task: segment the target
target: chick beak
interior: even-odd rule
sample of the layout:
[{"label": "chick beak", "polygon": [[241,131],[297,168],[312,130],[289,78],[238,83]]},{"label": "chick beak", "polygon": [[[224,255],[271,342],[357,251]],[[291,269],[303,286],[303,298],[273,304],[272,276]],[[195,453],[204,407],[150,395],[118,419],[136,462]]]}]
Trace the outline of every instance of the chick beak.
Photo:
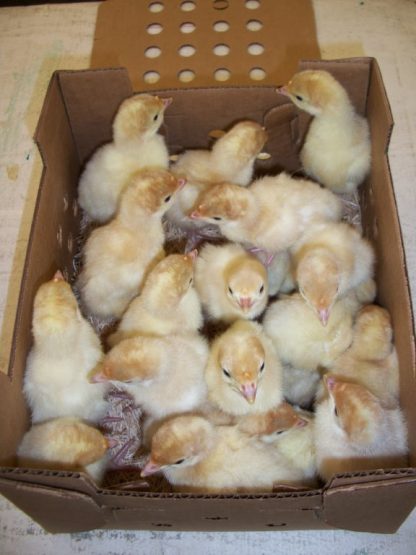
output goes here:
[{"label": "chick beak", "polygon": [[64,281],[64,277],[61,271],[59,270],[57,270],[53,278],[53,281],[57,282],[60,281]]},{"label": "chick beak", "polygon": [[253,382],[241,385],[241,392],[243,396],[247,401],[249,404],[253,404],[255,402],[257,390],[256,384]]},{"label": "chick beak", "polygon": [[109,377],[106,375],[105,371],[102,366],[95,366],[89,373],[87,377],[89,383],[101,383],[109,381]]},{"label": "chick beak", "polygon": [[245,311],[249,310],[253,305],[253,302],[251,298],[249,297],[240,297],[239,301],[238,301],[241,308]]},{"label": "chick beak", "polygon": [[164,109],[165,109],[172,103],[173,99],[173,98],[168,97],[170,98],[165,98],[161,99],[164,105]]},{"label": "chick beak", "polygon": [[277,88],[276,87],[276,91],[281,94],[287,96],[289,96],[288,91],[285,85]]},{"label": "chick beak", "polygon": [[330,313],[330,309],[328,308],[320,308],[318,311],[318,316],[321,323],[324,327],[327,325],[329,319]]},{"label": "chick beak", "polygon": [[178,179],[177,184],[178,184],[177,191],[181,190],[185,186],[187,181],[186,178],[182,177]]},{"label": "chick beak", "polygon": [[190,218],[193,219],[198,219],[202,217],[202,215],[198,210],[194,210],[190,215]]},{"label": "chick beak", "polygon": [[150,459],[142,470],[140,475],[141,477],[145,477],[153,474],[161,470],[161,465],[155,463]]}]

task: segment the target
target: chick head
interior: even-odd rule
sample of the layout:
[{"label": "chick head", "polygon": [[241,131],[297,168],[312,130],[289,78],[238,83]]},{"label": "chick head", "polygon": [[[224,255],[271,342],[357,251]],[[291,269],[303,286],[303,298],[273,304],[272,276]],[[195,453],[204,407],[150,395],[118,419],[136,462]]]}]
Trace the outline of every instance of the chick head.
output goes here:
[{"label": "chick head", "polygon": [[333,110],[345,106],[345,103],[349,103],[348,95],[340,83],[328,72],[324,70],[307,70],[296,73],[286,86],[279,91],[289,96],[293,103],[301,109],[315,116],[329,110]]},{"label": "chick head", "polygon": [[387,310],[375,305],[367,305],[360,310],[356,318],[353,343],[354,355],[366,359],[382,360],[389,355],[393,347],[392,341],[393,337],[393,332],[390,315]]},{"label": "chick head", "polygon": [[77,328],[82,318],[78,306],[76,299],[69,284],[64,279],[62,274],[59,270],[51,281],[46,282],[40,286],[35,296],[34,302],[33,323],[32,327],[35,340],[40,340],[53,336],[55,342],[61,335],[63,340],[65,340],[66,334]]},{"label": "chick head", "polygon": [[332,409],[332,416],[336,424],[346,435],[349,439],[355,443],[365,445],[371,443],[376,437],[383,416],[380,401],[367,389],[361,385],[345,381],[336,375],[330,374],[324,374],[324,383],[329,394],[329,402]]},{"label": "chick head", "polygon": [[84,467],[97,461],[103,457],[107,450],[109,445],[107,440],[100,431],[93,427],[86,424],[75,418],[60,418],[59,419],[48,421],[49,431],[48,443],[53,444],[55,448],[60,454],[60,458],[75,466]]},{"label": "chick head", "polygon": [[135,210],[144,211],[149,214],[163,215],[171,206],[175,193],[185,185],[185,179],[174,175],[167,170],[160,168],[150,168],[136,172],[132,177],[128,184],[121,197],[119,209],[119,213],[126,215],[130,214],[134,217]]},{"label": "chick head", "polygon": [[339,289],[339,271],[337,263],[335,259],[331,254],[324,251],[315,250],[301,259],[297,267],[296,276],[300,294],[306,302],[316,313],[322,325],[326,326],[328,322],[332,308],[337,298]]},{"label": "chick head", "polygon": [[190,218],[197,220],[201,219],[220,226],[228,222],[236,222],[242,219],[246,214],[249,207],[251,193],[246,188],[230,183],[221,183],[210,188],[200,195],[198,200],[197,209],[190,213]]},{"label": "chick head", "polygon": [[113,123],[113,135],[116,142],[128,141],[139,138],[154,135],[160,127],[163,121],[164,111],[170,104],[172,99],[168,98],[164,99],[147,94],[139,94],[128,98],[121,103]]},{"label": "chick head", "polygon": [[108,352],[104,358],[89,374],[89,381],[93,383],[112,381],[117,381],[126,383],[147,382],[153,379],[163,367],[163,360],[164,347],[157,338],[141,336],[125,339],[119,343]]},{"label": "chick head", "polygon": [[146,302],[146,304],[154,310],[159,307],[162,311],[166,309],[172,309],[177,306],[192,285],[194,270],[193,264],[198,252],[195,250],[187,254],[171,254],[159,262],[151,272],[146,280],[142,293],[142,297]]},{"label": "chick head", "polygon": [[239,429],[251,437],[257,437],[266,442],[272,442],[279,439],[291,430],[302,428],[309,425],[309,421],[294,410],[292,406],[286,402],[282,402],[276,409],[264,413],[247,415],[242,418],[239,423]]},{"label": "chick head", "polygon": [[180,468],[194,465],[201,461],[212,448],[215,440],[215,431],[213,425],[204,418],[199,416],[189,415],[184,415],[172,418],[163,423],[157,430],[152,438],[150,459],[140,474],[144,477],[162,470],[167,467],[176,468]]},{"label": "chick head", "polygon": [[261,262],[256,258],[246,253],[232,260],[224,269],[224,280],[225,294],[231,304],[239,310],[242,318],[253,318],[260,314],[266,306],[268,298],[268,286],[267,271]]},{"label": "chick head", "polygon": [[221,152],[222,157],[225,153],[234,159],[238,159],[243,165],[256,157],[262,149],[268,138],[266,130],[260,125],[253,121],[246,120],[238,123],[231,128],[224,136],[220,138],[214,146],[213,151]]},{"label": "chick head", "polygon": [[266,369],[266,352],[262,342],[255,332],[251,332],[244,325],[245,321],[238,321],[222,336],[217,357],[217,371],[222,380],[223,384],[245,399],[250,405],[255,403],[257,393]]}]

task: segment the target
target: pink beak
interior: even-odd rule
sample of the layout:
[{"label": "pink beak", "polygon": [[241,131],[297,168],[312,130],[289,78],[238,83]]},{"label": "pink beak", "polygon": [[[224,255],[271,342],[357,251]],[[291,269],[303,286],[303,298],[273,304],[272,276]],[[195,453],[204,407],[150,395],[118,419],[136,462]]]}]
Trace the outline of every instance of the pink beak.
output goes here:
[{"label": "pink beak", "polygon": [[330,314],[330,310],[328,309],[319,309],[318,313],[320,322],[324,327],[327,325],[329,318]]},{"label": "pink beak", "polygon": [[179,178],[177,182],[178,184],[178,189],[176,190],[179,190],[183,188],[186,184],[186,178]]},{"label": "pink beak", "polygon": [[100,372],[98,373],[93,375],[89,378],[89,382],[92,383],[101,383],[108,382],[109,380],[107,376],[102,372]]},{"label": "pink beak", "polygon": [[198,253],[198,251],[197,249],[193,249],[193,250],[187,253],[186,256],[192,259],[192,261],[195,261],[197,257]]},{"label": "pink beak", "polygon": [[58,281],[63,281],[64,279],[64,277],[61,271],[59,270],[57,270],[53,278],[53,280],[57,282]]},{"label": "pink beak", "polygon": [[141,477],[145,477],[153,474],[161,470],[161,466],[155,463],[150,459],[142,470],[140,475]]},{"label": "pink beak", "polygon": [[247,310],[251,308],[253,304],[253,302],[251,298],[249,297],[240,297],[239,302],[240,307],[244,310]]},{"label": "pink beak", "polygon": [[165,110],[171,103],[172,103],[173,99],[169,97],[170,98],[165,98],[161,99],[164,105]]},{"label": "pink beak", "polygon": [[286,86],[282,86],[280,87],[279,87],[275,90],[279,93],[286,96],[289,96]]},{"label": "pink beak", "polygon": [[252,404],[255,402],[257,390],[256,384],[252,383],[243,384],[241,388],[241,391],[244,397],[248,402],[248,403]]},{"label": "pink beak", "polygon": [[190,214],[190,218],[193,219],[198,219],[202,217],[200,213],[196,210],[194,211]]}]

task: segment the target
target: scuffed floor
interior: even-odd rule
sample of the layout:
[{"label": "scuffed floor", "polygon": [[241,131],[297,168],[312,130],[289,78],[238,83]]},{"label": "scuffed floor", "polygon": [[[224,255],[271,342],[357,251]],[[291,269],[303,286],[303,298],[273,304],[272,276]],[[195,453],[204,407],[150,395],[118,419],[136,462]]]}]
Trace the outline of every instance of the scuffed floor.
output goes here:
[{"label": "scuffed floor", "polygon": [[[32,138],[51,72],[57,68],[76,69],[88,67],[98,2],[79,4],[0,9],[0,80],[2,87],[0,98],[0,276],[0,313],[2,317],[0,351],[0,369],[5,367],[27,239],[41,171],[41,161]],[[324,59],[357,56],[375,56],[379,62],[392,108],[395,124],[389,151],[389,156],[407,260],[409,279],[415,307],[416,291],[416,248],[414,219],[416,212],[416,70],[416,1],[410,0],[314,0],[319,40]],[[84,553],[88,555],[160,554],[213,553],[222,555],[283,553],[292,555],[312,553],[346,555],[413,555],[416,551],[416,510],[412,513],[397,534],[390,536],[333,531],[320,532],[200,533],[101,531],[53,536],[45,532],[2,497],[0,503],[0,555],[17,555],[31,553],[38,555]]]}]

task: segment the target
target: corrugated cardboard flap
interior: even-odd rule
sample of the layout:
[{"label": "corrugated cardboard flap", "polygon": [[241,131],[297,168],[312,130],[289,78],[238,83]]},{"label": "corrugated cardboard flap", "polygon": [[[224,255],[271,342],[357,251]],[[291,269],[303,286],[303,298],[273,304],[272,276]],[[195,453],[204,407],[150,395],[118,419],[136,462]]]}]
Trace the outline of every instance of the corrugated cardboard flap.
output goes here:
[{"label": "corrugated cardboard flap", "polygon": [[366,472],[337,477],[331,482],[330,487],[324,491],[322,517],[328,525],[341,529],[379,533],[394,533],[412,510],[416,503],[416,469],[411,469],[386,471]]}]

